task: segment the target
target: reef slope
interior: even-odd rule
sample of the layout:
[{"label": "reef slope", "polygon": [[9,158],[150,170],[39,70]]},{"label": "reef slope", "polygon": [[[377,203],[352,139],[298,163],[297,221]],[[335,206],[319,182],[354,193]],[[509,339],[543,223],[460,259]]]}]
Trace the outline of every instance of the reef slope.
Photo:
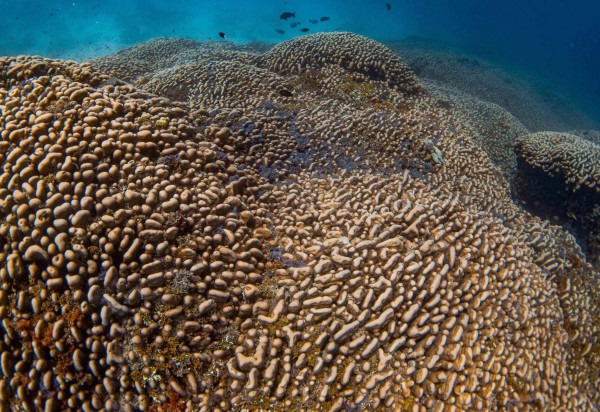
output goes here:
[{"label": "reef slope", "polygon": [[390,48],[398,53],[401,57],[421,79],[469,94],[483,101],[496,104],[504,108],[521,121],[531,132],[550,130],[563,132],[576,128],[598,128],[596,122],[581,113],[572,101],[554,90],[546,83],[534,76],[507,68],[502,68],[495,66],[489,62],[447,45],[432,43],[422,40],[408,40],[389,44]]},{"label": "reef slope", "polygon": [[508,180],[465,130],[469,127],[421,83],[404,62],[381,44],[350,33],[307,35],[262,52],[177,39],[160,39],[84,64],[32,57],[0,58],[1,161],[0,190],[0,319],[2,323],[0,386],[0,404],[4,409],[89,410],[411,410],[593,410],[600,400],[600,326],[597,277],[571,235],[521,209],[511,200]]}]

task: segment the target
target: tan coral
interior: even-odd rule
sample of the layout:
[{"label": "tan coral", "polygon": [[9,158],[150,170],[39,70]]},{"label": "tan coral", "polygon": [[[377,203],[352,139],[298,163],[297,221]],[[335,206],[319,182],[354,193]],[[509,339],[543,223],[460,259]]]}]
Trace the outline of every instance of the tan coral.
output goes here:
[{"label": "tan coral", "polygon": [[[148,393],[170,403],[166,383],[180,396],[186,396],[185,380],[194,385],[195,379],[188,371],[206,362],[199,348],[206,345],[202,330],[215,321],[230,325],[222,314],[202,321],[197,317],[211,310],[209,303],[219,302],[221,313],[236,314],[241,294],[240,281],[249,285],[258,280],[255,270],[261,270],[262,253],[243,258],[251,273],[220,274],[224,264],[210,255],[223,244],[245,254],[251,232],[239,218],[239,212],[252,213],[254,226],[261,227],[261,212],[233,195],[233,187],[226,188],[228,176],[237,172],[227,156],[215,159],[220,149],[199,137],[185,108],[158,97],[137,93],[129,86],[91,88],[108,78],[86,67],[44,59],[2,59],[1,68],[6,83],[2,84],[3,135],[2,211],[6,218],[0,230],[4,240],[2,254],[10,264],[2,269],[3,291],[19,298],[14,311],[7,311],[7,301],[2,301],[2,319],[7,334],[2,347],[4,392],[9,381],[12,401],[3,396],[3,405],[71,409],[112,407],[126,400],[142,406]],[[36,361],[29,373],[24,369],[34,351]],[[215,276],[208,284],[200,282],[200,275]],[[48,76],[33,76],[42,65]],[[142,385],[146,389],[133,395],[134,385]],[[227,278],[235,290],[223,290]],[[177,358],[178,367],[168,363]],[[103,387],[93,390],[96,381]],[[72,79],[86,79],[87,84]],[[69,389],[76,382],[77,390]]]},{"label": "tan coral", "polygon": [[[434,97],[416,92],[415,76],[384,47],[357,35],[337,34],[298,40],[262,55],[231,50],[185,46],[163,62],[159,53],[139,48],[151,60],[157,60],[144,86],[166,96],[180,80],[201,94],[195,103],[185,94],[178,103],[117,82],[87,65],[24,57],[0,59],[0,105],[3,115],[0,185],[2,221],[0,314],[6,334],[1,343],[0,401],[5,408],[114,409],[119,407],[146,410],[339,410],[364,407],[386,410],[454,409],[458,410],[541,409],[589,410],[598,399],[598,313],[593,286],[598,276],[580,255],[576,243],[561,230],[523,212],[510,198],[509,185],[481,148],[449,119]],[[355,57],[353,66],[336,64],[337,50],[326,44],[321,56],[288,57],[287,50],[309,50],[315,39],[349,41],[337,58]],[[370,70],[375,55],[391,57],[376,77]],[[214,54],[218,73],[209,74],[201,60]],[[299,58],[311,68],[283,67],[283,62]],[[253,73],[260,79],[244,88],[236,86]],[[291,86],[292,97],[279,92],[282,85]],[[214,89],[195,80],[216,80]],[[276,73],[263,63],[276,63]],[[157,51],[168,44],[158,40]]]},{"label": "tan coral", "polygon": [[492,161],[505,175],[508,181],[512,181],[517,170],[517,161],[514,149],[517,138],[529,132],[518,119],[501,107],[495,104],[486,102],[464,93],[429,82],[425,82],[426,87],[438,98],[438,105],[448,110],[455,124],[455,128],[462,133],[467,134],[486,152]]},{"label": "tan coral", "polygon": [[570,134],[553,132],[539,132],[522,137],[518,142],[517,149],[519,154],[524,161],[531,166],[542,170],[552,175],[558,175],[572,191],[576,191],[583,186],[600,193],[600,148],[592,142]]},{"label": "tan coral", "polygon": [[284,79],[277,75],[262,69],[235,61],[223,61],[200,64],[178,66],[155,73],[151,80],[144,86],[147,90],[160,95],[164,95],[174,100],[189,102],[194,107],[200,107],[210,109],[217,108],[258,106],[267,99],[272,100],[288,101],[282,94],[288,92],[290,88]]},{"label": "tan coral", "polygon": [[320,33],[303,36],[279,44],[264,54],[263,60],[266,67],[275,72],[290,74],[300,74],[307,71],[321,68],[327,65],[334,65],[350,71],[365,75],[372,80],[380,80],[388,82],[390,87],[402,92],[411,93],[422,91],[422,86],[407,65],[385,46],[368,38],[350,32],[335,32],[331,33]]},{"label": "tan coral", "polygon": [[188,64],[206,62],[209,58],[215,60],[252,59],[251,55],[243,52],[247,49],[242,46],[234,46],[229,43],[221,43],[201,42],[193,40],[178,38],[156,38],[123,50],[116,54],[97,58],[90,61],[93,66],[109,74],[127,82],[134,83],[142,87],[148,82],[155,73],[166,69]]}]

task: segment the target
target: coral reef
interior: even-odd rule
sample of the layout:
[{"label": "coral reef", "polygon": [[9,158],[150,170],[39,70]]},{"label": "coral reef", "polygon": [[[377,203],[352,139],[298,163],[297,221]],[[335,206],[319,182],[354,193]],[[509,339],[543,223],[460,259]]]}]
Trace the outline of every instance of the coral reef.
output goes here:
[{"label": "coral reef", "polygon": [[540,132],[524,136],[517,142],[517,150],[521,159],[531,167],[539,169],[551,176],[560,177],[567,189],[573,192],[586,188],[590,189],[594,192],[600,192],[600,146],[592,142],[576,136],[564,133],[548,132]]},{"label": "coral reef", "polygon": [[309,70],[318,70],[330,65],[343,68],[355,73],[364,75],[371,80],[384,81],[392,88],[398,91],[408,93],[416,93],[423,90],[417,78],[404,62],[393,53],[390,49],[375,41],[353,33],[340,32],[338,33],[321,33],[299,37],[279,44],[261,56],[261,60],[266,68],[279,73],[292,74],[300,74]]},{"label": "coral reef", "polygon": [[523,136],[518,140],[516,148],[519,158],[519,175],[517,181],[517,189],[520,197],[525,200],[527,207],[538,215],[557,220],[572,230],[579,239],[591,261],[600,264],[600,147],[592,141],[571,134],[551,132],[540,132]]},{"label": "coral reef", "polygon": [[507,158],[488,155],[471,131],[485,135],[465,103],[441,104],[440,93],[428,92],[399,58],[380,44],[348,32],[305,36],[265,50],[162,39],[84,64],[21,56],[0,58],[0,214],[0,317],[3,333],[0,342],[0,408],[10,410],[142,410],[146,411],[305,410],[593,410],[600,400],[600,297],[596,287],[600,278],[570,233],[525,211],[512,200],[510,186],[503,173]]},{"label": "coral reef", "polygon": [[600,145],[600,131],[598,130],[573,130],[575,131],[570,131],[569,134],[575,135],[592,142],[598,145]]},{"label": "coral reef", "polygon": [[426,81],[424,83],[429,91],[438,98],[438,106],[447,109],[450,117],[455,123],[454,128],[470,136],[475,143],[484,150],[494,164],[501,170],[508,182],[512,184],[517,170],[517,160],[514,148],[518,137],[529,133],[522,123],[506,110],[498,105],[480,100],[468,94],[430,82]]},{"label": "coral reef", "polygon": [[512,114],[531,132],[548,130],[567,131],[576,128],[591,128],[598,127],[594,121],[581,113],[573,101],[553,90],[551,86],[541,83],[539,79],[510,67],[500,68],[487,61],[474,57],[463,50],[453,48],[447,45],[418,40],[407,40],[388,44],[409,66],[422,81],[453,89],[470,95],[477,99],[498,105]]},{"label": "coral reef", "polygon": [[253,60],[256,56],[244,52],[250,49],[243,46],[235,46],[231,43],[213,42],[201,42],[179,38],[157,38],[123,50],[113,55],[97,58],[92,61],[93,65],[106,73],[117,77],[122,80],[141,86],[145,85],[153,75],[167,69],[189,64],[196,64],[202,62],[226,60],[233,58],[238,61],[249,59]]}]

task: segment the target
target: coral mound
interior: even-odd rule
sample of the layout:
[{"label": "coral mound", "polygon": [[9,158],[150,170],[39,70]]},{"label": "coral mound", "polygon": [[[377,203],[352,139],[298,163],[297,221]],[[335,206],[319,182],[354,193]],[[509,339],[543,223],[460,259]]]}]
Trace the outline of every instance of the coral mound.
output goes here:
[{"label": "coral mound", "polygon": [[[521,198],[525,200],[527,207],[538,215],[558,220],[576,234],[591,261],[600,264],[600,147],[592,141],[572,134],[549,132],[540,132],[524,136],[518,140],[516,148],[519,158],[519,169],[516,187]],[[587,136],[594,136],[587,132]]]},{"label": "coral mound", "polygon": [[154,74],[144,87],[148,91],[176,100],[188,102],[195,107],[209,107],[213,108],[238,107],[257,105],[266,99],[274,99],[281,98],[281,92],[289,88],[284,80],[279,76],[263,69],[236,61],[225,60],[206,63],[188,64],[163,70]]},{"label": "coral mound", "polygon": [[229,59],[233,56],[239,60],[244,56],[245,47],[237,47],[229,43],[218,42],[214,43],[209,43],[179,38],[156,38],[121,51],[113,55],[97,58],[92,61],[93,66],[100,69],[104,72],[110,74],[128,82],[142,86],[147,83],[153,73],[187,64],[202,62]]},{"label": "coral mound", "polygon": [[504,174],[509,182],[512,183],[517,170],[517,161],[514,148],[518,137],[529,133],[527,129],[510,113],[498,105],[480,100],[468,94],[446,87],[442,87],[437,84],[425,81],[424,83],[429,91],[438,98],[438,106],[445,107],[450,113],[450,117],[455,120],[456,128],[471,136],[474,142],[484,150],[491,160]]},{"label": "coral mound", "polygon": [[[162,39],[86,65],[32,57],[0,58],[0,214],[0,322],[0,410],[53,410],[234,411],[453,410],[592,410],[600,400],[600,312],[596,273],[572,235],[527,213],[512,201],[507,180],[465,130],[471,128],[428,93],[421,93],[415,76],[383,46],[350,33],[306,37],[265,50],[222,50],[227,46],[184,43],[163,63],[161,50],[172,43]],[[133,50],[144,51],[137,61],[157,59],[157,64],[142,63],[147,82],[128,71],[126,62]]]},{"label": "coral mound", "polygon": [[517,150],[521,159],[534,168],[540,169],[552,176],[559,176],[570,190],[577,191],[584,186],[600,193],[600,146],[592,142],[576,136],[565,133],[547,132],[540,132],[527,135],[517,141]]},{"label": "coral mound", "polygon": [[372,80],[387,81],[391,87],[403,92],[412,93],[423,90],[419,81],[405,63],[400,60],[390,49],[375,41],[353,33],[343,32],[336,33],[320,33],[303,36],[278,44],[264,55],[266,67],[277,72],[289,74],[300,74],[311,69],[320,69],[327,65],[335,65],[364,75]]},{"label": "coral mound", "polygon": [[[209,250],[218,249],[236,260],[237,253],[244,255],[229,281],[249,287],[259,279],[253,265],[264,266],[265,259],[261,240],[250,241],[247,235],[262,228],[262,212],[246,204],[240,197],[253,180],[237,175],[229,157],[210,142],[199,140],[196,126],[187,109],[161,98],[136,91],[133,87],[107,85],[108,76],[92,71],[89,67],[43,59],[2,59],[2,137],[2,217],[2,281],[10,287],[10,295],[2,295],[4,334],[2,346],[2,403],[15,410],[22,406],[56,410],[113,408],[130,404],[146,410],[159,381],[171,385],[159,402],[176,406],[184,391],[175,377],[189,377],[189,383],[198,386],[191,374],[209,366],[199,349],[211,341],[210,335],[225,333],[233,306],[224,303],[239,299],[223,288],[225,276],[205,284],[201,275],[216,265]],[[131,390],[138,384],[140,397],[131,402]],[[173,318],[179,326],[174,330],[168,325]],[[242,288],[235,286],[236,294],[241,297]],[[218,306],[220,315],[211,315]],[[38,77],[41,66],[46,74]],[[199,257],[206,251],[206,261]]]},{"label": "coral mound", "polygon": [[598,145],[600,145],[600,131],[598,130],[575,130],[568,133],[575,135],[592,142]]}]

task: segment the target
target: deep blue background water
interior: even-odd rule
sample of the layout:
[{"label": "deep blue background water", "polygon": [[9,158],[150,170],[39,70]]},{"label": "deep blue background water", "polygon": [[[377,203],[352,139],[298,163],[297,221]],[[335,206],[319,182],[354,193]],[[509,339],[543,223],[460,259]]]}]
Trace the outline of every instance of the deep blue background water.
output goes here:
[{"label": "deep blue background water", "polygon": [[[297,0],[247,0],[241,1],[211,0],[153,1],[131,0],[50,0],[14,1],[0,0],[0,54],[32,54],[81,60],[95,55],[111,53],[121,48],[158,36],[178,36],[202,40],[219,39],[218,32],[225,32],[228,39],[236,43],[243,43],[255,40],[277,42],[303,34],[298,29],[306,26],[312,31],[349,30],[382,41],[391,41],[416,36],[449,43],[513,69],[530,72],[551,83],[558,91],[571,97],[591,117],[600,122],[600,0],[563,1],[553,0],[376,0],[372,1],[338,0],[301,1]],[[278,18],[282,11],[294,11],[303,25],[291,30],[289,24],[294,20],[284,21]],[[311,24],[308,20],[328,16],[332,20]],[[276,33],[275,29],[285,29],[284,35]],[[389,1],[391,10],[385,8]]]}]

